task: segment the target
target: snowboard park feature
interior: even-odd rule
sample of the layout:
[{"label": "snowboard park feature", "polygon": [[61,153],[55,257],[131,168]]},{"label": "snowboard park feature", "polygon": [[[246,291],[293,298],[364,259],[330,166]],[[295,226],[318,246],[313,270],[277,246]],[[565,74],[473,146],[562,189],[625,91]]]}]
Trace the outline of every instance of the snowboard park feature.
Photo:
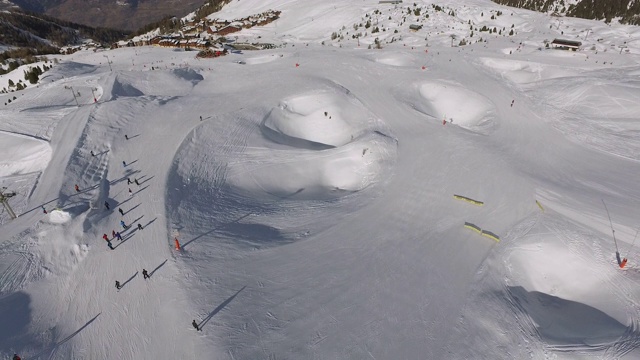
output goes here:
[{"label": "snowboard park feature", "polygon": [[[0,212],[0,358],[10,358],[15,353],[26,359],[332,359],[444,359],[585,358],[634,359],[640,357],[640,255],[635,244],[640,220],[638,86],[633,77],[640,73],[640,31],[635,27],[565,17],[559,30],[554,17],[479,0],[437,3],[324,2],[272,0],[244,0],[226,5],[215,17],[232,20],[270,9],[282,11],[278,21],[233,33],[233,42],[267,41],[281,46],[261,51],[233,51],[219,58],[197,59],[194,52],[149,46],[55,56],[59,60],[36,85],[0,96],[0,168],[0,188],[16,194],[7,200],[18,218]],[[587,28],[592,40],[577,53],[543,48],[545,39],[583,37]],[[469,38],[469,25],[507,28],[501,35],[484,32]],[[631,53],[608,50],[623,39]],[[354,31],[352,25],[369,20],[373,27]],[[12,72],[0,76],[0,83],[20,78]],[[424,26],[416,31],[408,28],[414,21]],[[615,253],[628,261],[621,268]]]}]

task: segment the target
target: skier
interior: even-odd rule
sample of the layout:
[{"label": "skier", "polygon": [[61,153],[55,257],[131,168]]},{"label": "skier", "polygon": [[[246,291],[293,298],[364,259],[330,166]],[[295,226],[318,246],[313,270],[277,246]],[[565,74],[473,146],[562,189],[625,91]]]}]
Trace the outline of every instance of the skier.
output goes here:
[{"label": "skier", "polygon": [[111,209],[110,208],[109,204],[106,200],[104,203],[104,204],[107,210]]},{"label": "skier", "polygon": [[128,228],[126,224],[122,219],[120,223],[122,227],[126,230]]},{"label": "skier", "polygon": [[201,115],[200,117],[200,121],[203,121],[203,119]]},{"label": "skier", "polygon": [[90,151],[92,157],[95,156],[95,152],[94,154],[93,150]]},{"label": "skier", "polygon": [[120,290],[122,286],[121,286],[120,282],[116,280],[115,283],[115,287],[119,290]]},{"label": "skier", "polygon": [[129,187],[128,191],[131,198],[133,195],[133,193],[131,189]]},{"label": "skier", "polygon": [[137,226],[138,230],[143,230],[143,228],[141,224],[139,222]]},{"label": "skier", "polygon": [[140,186],[140,184],[137,179],[138,178],[134,178],[134,181],[136,185]]},{"label": "skier", "polygon": [[129,177],[127,179],[127,184],[130,185],[132,183]]},{"label": "skier", "polygon": [[115,230],[112,230],[112,238],[113,240],[116,236],[116,234]]},{"label": "skier", "polygon": [[80,192],[79,186],[76,184],[75,183],[75,188],[76,192]]},{"label": "skier", "polygon": [[126,167],[127,166],[125,161],[124,160],[122,161],[123,167]]},{"label": "skier", "polygon": [[112,250],[114,250],[113,246],[112,245],[111,241],[107,240],[108,247]]},{"label": "skier", "polygon": [[116,232],[115,237],[118,238],[119,241],[122,241],[123,240],[121,234],[118,232]]},{"label": "skier", "polygon": [[105,233],[104,235],[103,233],[103,238],[105,241],[109,241],[108,235]]},{"label": "skier", "polygon": [[512,100],[511,105],[512,108],[514,104],[514,102],[516,100]]},{"label": "skier", "polygon": [[146,281],[147,278],[151,278],[150,277],[146,269],[144,269],[142,271],[143,277]]},{"label": "skier", "polygon": [[197,320],[193,320],[192,322],[192,326],[198,331],[202,331],[201,330],[196,321]]},{"label": "skier", "polygon": [[13,360],[21,360],[20,356],[18,356],[18,355],[14,353],[14,355],[12,359]]},{"label": "skier", "polygon": [[124,212],[120,207],[118,210],[122,216],[124,216]]},{"label": "skier", "polygon": [[42,209],[44,214],[47,214],[47,211],[44,206],[41,206]]},{"label": "skier", "polygon": [[125,134],[125,139],[128,140],[129,140],[128,136],[129,135]]}]

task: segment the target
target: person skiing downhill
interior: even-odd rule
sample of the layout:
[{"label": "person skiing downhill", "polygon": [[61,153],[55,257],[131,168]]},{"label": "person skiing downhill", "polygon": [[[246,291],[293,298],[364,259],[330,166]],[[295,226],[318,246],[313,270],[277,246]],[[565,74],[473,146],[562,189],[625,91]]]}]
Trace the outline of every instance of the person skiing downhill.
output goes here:
[{"label": "person skiing downhill", "polygon": [[108,247],[112,250],[114,250],[113,246],[112,245],[111,241],[107,240]]},{"label": "person skiing downhill", "polygon": [[108,235],[105,233],[104,235],[103,233],[103,238],[105,241],[109,241]]},{"label": "person skiing downhill", "polygon": [[75,188],[76,192],[80,192],[80,190],[78,184],[75,184]]},{"label": "person skiing downhill", "polygon": [[124,221],[122,219],[120,223],[121,225],[124,229],[125,229],[129,228],[128,227]]},{"label": "person skiing downhill", "polygon": [[90,153],[91,153],[91,156],[95,156],[95,153],[93,151],[92,149]]},{"label": "person skiing downhill", "polygon": [[202,331],[201,330],[196,321],[197,320],[193,320],[192,322],[192,326],[198,331]]},{"label": "person skiing downhill", "polygon": [[137,229],[139,230],[143,230],[143,228],[141,224],[139,222],[137,225]]},{"label": "person skiing downhill", "polygon": [[125,161],[124,160],[122,161],[123,167],[124,167],[128,166],[127,165]]},{"label": "person skiing downhill", "polygon": [[104,203],[104,204],[107,210],[111,209],[110,208],[109,204],[106,200]]},{"label": "person skiing downhill", "polygon": [[116,280],[115,283],[115,287],[119,290],[120,290],[122,286],[121,286],[120,282]]},{"label": "person skiing downhill", "polygon": [[41,206],[42,209],[44,214],[47,214],[48,213],[44,206]]},{"label": "person skiing downhill", "polygon": [[132,183],[129,177],[127,179],[127,184],[130,185]]},{"label": "person skiing downhill", "polygon": [[116,231],[115,236],[119,241],[122,241],[123,240],[121,235],[118,231],[117,233]]},{"label": "person skiing downhill", "polygon": [[116,237],[116,233],[115,230],[112,230],[112,239]]},{"label": "person skiing downhill", "polygon": [[147,278],[151,278],[150,277],[146,269],[144,269],[142,271],[143,277],[146,281]]},{"label": "person skiing downhill", "polygon": [[127,134],[125,134],[125,139],[128,140],[129,140],[129,138]]},{"label": "person skiing downhill", "polygon": [[134,181],[136,185],[140,186],[140,184],[137,179],[138,178],[134,178]]},{"label": "person skiing downhill", "polygon": [[128,191],[131,198],[133,195],[133,193],[131,189],[129,187]]},{"label": "person skiing downhill", "polygon": [[124,212],[120,207],[118,210],[122,216],[124,216]]},{"label": "person skiing downhill", "polygon": [[18,356],[18,355],[14,353],[14,355],[12,359],[13,360],[21,360],[20,356]]}]

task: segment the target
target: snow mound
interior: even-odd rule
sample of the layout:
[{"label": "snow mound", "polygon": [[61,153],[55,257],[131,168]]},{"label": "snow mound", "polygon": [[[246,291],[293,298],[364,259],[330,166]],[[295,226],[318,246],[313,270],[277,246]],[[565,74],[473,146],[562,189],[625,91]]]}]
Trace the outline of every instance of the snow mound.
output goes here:
[{"label": "snow mound", "polygon": [[625,334],[627,327],[602,311],[583,303],[564,299],[559,297],[536,291],[528,291],[521,287],[510,287],[509,291],[511,295],[535,324],[538,333],[548,344],[579,347],[585,345],[596,345],[613,342]]},{"label": "snow mound", "polygon": [[273,109],[264,120],[262,126],[266,135],[278,142],[287,142],[291,145],[298,144],[300,139],[313,144],[320,144],[333,147],[341,146],[353,140],[357,136],[366,120],[366,113],[354,103],[350,101],[349,96],[340,96],[336,93],[325,91],[320,91],[307,94],[294,96],[281,102],[279,106]]},{"label": "snow mound", "polygon": [[0,132],[0,142],[3,146],[0,146],[0,177],[30,173],[44,170],[47,166],[51,158],[52,154],[51,146],[47,142],[31,137],[5,132]]},{"label": "snow mound", "polygon": [[614,83],[607,81],[590,81],[587,83],[576,83],[559,88],[560,82],[553,83],[552,88],[546,88],[554,94],[546,99],[557,108],[563,108],[572,113],[579,113],[586,116],[593,116],[604,119],[617,118],[635,118],[638,110],[638,98],[640,98],[640,82],[636,81],[622,83],[618,82]]},{"label": "snow mound", "polygon": [[246,64],[253,65],[262,64],[272,62],[284,57],[284,55],[282,54],[270,54],[268,55],[264,55],[247,58],[243,60]]},{"label": "snow mound", "polygon": [[204,80],[204,78],[201,74],[194,70],[190,68],[180,68],[172,70],[172,73],[178,78],[184,80],[186,80],[193,83],[194,85],[203,80]]},{"label": "snow mound", "polygon": [[422,82],[416,86],[421,100],[415,107],[420,111],[434,117],[441,121],[444,117],[453,124],[467,129],[480,132],[492,126],[494,122],[493,114],[494,112],[494,105],[488,98],[464,87],[453,83],[437,82]]},{"label": "snow mound", "polygon": [[370,58],[372,61],[383,64],[391,66],[395,66],[399,67],[408,66],[412,65],[414,59],[411,55],[404,52],[384,52],[386,53],[375,52]]},{"label": "snow mound", "polygon": [[125,79],[118,76],[114,81],[112,89],[112,94],[114,98],[119,97],[134,97],[143,96],[144,93],[131,84]]},{"label": "snow mound", "polygon": [[550,79],[566,77],[578,75],[579,71],[574,68],[569,68],[533,62],[525,61],[491,58],[480,58],[482,64],[503,77],[516,84],[525,84]]},{"label": "snow mound", "polygon": [[640,137],[636,136],[640,129],[637,119],[637,114],[640,109],[637,100],[640,96],[640,83],[632,79],[622,82],[612,77],[611,73],[605,72],[597,79],[578,79],[567,84],[563,79],[550,80],[532,92],[536,98],[550,105],[549,109],[551,113],[544,117],[569,138],[569,139],[600,151],[636,160],[640,159]]},{"label": "snow mound", "polygon": [[[132,73],[124,73],[118,74],[113,83],[110,92],[114,98],[121,97],[172,97],[179,96],[190,90],[202,80],[203,76],[195,70],[188,68],[177,68],[168,70],[161,69],[150,71],[144,71],[138,74]],[[163,84],[163,86],[157,86],[157,84]],[[109,90],[104,91],[109,93]]]},{"label": "snow mound", "polygon": [[514,249],[505,260],[511,273],[518,277],[519,286],[509,286],[507,290],[533,322],[539,335],[548,343],[567,346],[576,346],[607,343],[613,342],[625,334],[628,327],[597,307],[599,296],[604,293],[615,292],[616,290],[609,277],[614,275],[607,271],[604,272],[585,260],[583,256],[560,243],[551,241],[545,241]]},{"label": "snow mound", "polygon": [[509,48],[504,48],[499,51],[503,53],[504,54],[511,54],[519,49],[515,47],[507,47]]},{"label": "snow mound", "polygon": [[77,239],[73,236],[65,235],[62,228],[68,225],[64,225],[56,227],[38,232],[34,239],[39,246],[41,258],[47,270],[55,274],[66,274],[76,268],[78,264],[84,260],[90,251],[89,244],[78,242],[82,240]]},{"label": "snow mound", "polygon": [[[638,280],[621,275],[608,243],[606,248],[600,247],[601,236],[584,230],[577,231],[573,222],[555,214],[549,217],[533,216],[525,219],[508,232],[508,236],[501,243],[504,247],[493,252],[477,272],[475,289],[467,301],[458,329],[458,337],[464,337],[470,346],[456,349],[454,359],[485,358],[482,354],[494,353],[494,349],[514,345],[512,358],[537,357],[548,357],[550,353],[618,357],[638,347],[638,326],[636,310],[631,302],[635,295],[631,290]],[[519,332],[496,332],[489,329],[519,327]]]},{"label": "snow mound", "polygon": [[71,221],[71,215],[67,212],[60,210],[54,210],[49,213],[48,220],[50,223],[57,224],[62,224],[67,223],[70,219]]},{"label": "snow mound", "polygon": [[[64,61],[56,65],[52,70],[54,71],[49,71],[44,74],[51,76],[56,79],[61,78],[67,78],[89,74],[95,72],[98,66],[89,64],[73,61]],[[59,75],[64,73],[64,76]]]},{"label": "snow mound", "polygon": [[323,151],[310,153],[295,151],[284,151],[273,154],[264,153],[253,161],[229,169],[226,180],[228,185],[236,192],[255,198],[263,198],[267,197],[326,200],[343,196],[364,189],[373,183],[383,174],[389,155],[388,142],[371,135],[356,142],[350,143],[339,148],[328,149]]},{"label": "snow mound", "polygon": [[200,188],[215,189],[216,197],[222,192],[233,198],[234,203],[262,201],[266,199],[326,200],[339,198],[362,190],[384,178],[394,159],[396,143],[390,136],[384,134],[380,124],[348,90],[335,86],[328,89],[312,91],[288,97],[268,112],[257,127],[250,119],[236,120],[230,132],[233,136],[233,144],[215,144],[205,140],[217,130],[204,125],[183,142],[182,150],[176,155],[177,173],[180,182],[189,187],[196,183]]}]

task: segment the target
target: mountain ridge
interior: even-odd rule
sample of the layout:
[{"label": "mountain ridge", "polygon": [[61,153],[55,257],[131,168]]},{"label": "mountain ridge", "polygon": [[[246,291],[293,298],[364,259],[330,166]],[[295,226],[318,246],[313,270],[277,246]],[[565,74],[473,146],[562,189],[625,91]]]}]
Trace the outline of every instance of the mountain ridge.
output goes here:
[{"label": "mountain ridge", "polygon": [[142,27],[147,24],[161,19],[167,16],[174,16],[181,17],[193,11],[204,4],[206,0],[147,0],[143,1],[133,0],[122,0],[114,1],[92,0],[11,0],[23,10],[39,13],[43,13],[64,20],[71,21],[88,26],[113,28],[131,31]]}]

